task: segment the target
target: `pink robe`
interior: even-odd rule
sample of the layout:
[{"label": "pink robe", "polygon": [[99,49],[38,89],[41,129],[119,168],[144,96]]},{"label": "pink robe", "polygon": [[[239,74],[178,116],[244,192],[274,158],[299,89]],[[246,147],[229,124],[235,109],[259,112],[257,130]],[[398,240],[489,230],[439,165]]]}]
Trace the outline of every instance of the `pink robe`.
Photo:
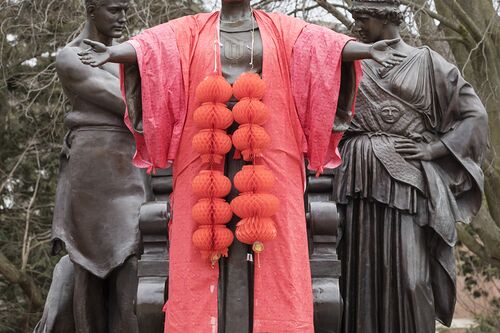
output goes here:
[{"label": "pink robe", "polygon": [[[272,139],[272,145],[265,151],[263,161],[278,179],[272,192],[280,199],[280,208],[274,219],[278,228],[278,238],[266,244],[265,250],[260,256],[260,267],[255,267],[254,286],[254,332],[314,332],[312,286],[309,263],[307,235],[303,198],[305,179],[304,157],[308,159],[310,169],[321,171],[323,167],[336,167],[341,163],[336,147],[343,133],[332,133],[341,79],[341,51],[350,38],[284,15],[254,11],[263,42],[263,79],[268,87],[263,102],[271,108],[271,118],[264,126]],[[191,217],[191,210],[197,199],[192,193],[191,181],[203,167],[199,156],[191,147],[192,137],[200,130],[192,123],[193,112],[199,104],[194,97],[195,88],[214,68],[214,42],[219,13],[211,13],[184,17],[147,30],[130,41],[136,50],[141,78],[144,135],[134,132],[137,143],[137,152],[133,162],[139,167],[164,168],[173,163],[174,190],[172,197],[173,218],[169,230],[170,247],[169,298],[165,307],[166,315],[165,332],[217,332],[218,268],[213,269],[193,246],[191,239],[196,226]],[[361,76],[360,65],[356,63],[356,89]]]}]

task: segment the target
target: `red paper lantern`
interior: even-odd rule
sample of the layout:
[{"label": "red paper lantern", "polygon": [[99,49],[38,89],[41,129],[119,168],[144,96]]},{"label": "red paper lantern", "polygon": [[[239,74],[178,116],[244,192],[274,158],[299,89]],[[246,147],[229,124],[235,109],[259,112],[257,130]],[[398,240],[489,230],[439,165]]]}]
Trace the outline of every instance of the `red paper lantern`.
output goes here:
[{"label": "red paper lantern", "polygon": [[236,188],[239,192],[262,192],[269,191],[272,187],[274,183],[275,179],[273,174],[266,166],[262,165],[245,165],[235,176],[233,181]]},{"label": "red paper lantern", "polygon": [[257,217],[270,217],[276,213],[279,207],[279,201],[277,197],[271,194],[267,193],[243,193],[238,196],[232,200],[230,204],[234,214],[235,214],[241,218]]},{"label": "red paper lantern", "polygon": [[232,137],[232,140],[235,147],[242,152],[243,158],[247,161],[252,160],[255,156],[259,156],[264,149],[267,148],[271,141],[270,137],[267,133],[264,128],[258,125],[250,124],[239,125],[239,129],[235,131]]},{"label": "red paper lantern", "polygon": [[227,256],[228,248],[233,242],[234,237],[231,231],[222,225],[208,225],[206,226],[201,226],[193,233],[192,240],[195,247],[202,251],[206,255],[210,256],[212,263],[220,258],[220,256]]},{"label": "red paper lantern", "polygon": [[237,224],[236,235],[237,239],[241,242],[247,244],[252,245],[257,242],[261,243],[275,239],[277,235],[277,230],[274,222],[271,218],[253,217],[243,219]]},{"label": "red paper lantern", "polygon": [[193,118],[194,122],[199,128],[206,129],[225,129],[229,127],[233,122],[233,114],[224,104],[220,103],[204,103],[194,111]]},{"label": "red paper lantern", "polygon": [[247,72],[240,75],[240,76],[233,85],[233,92],[235,97],[239,100],[246,97],[251,98],[262,99],[265,93],[266,87],[265,83],[258,74],[254,73]]},{"label": "red paper lantern", "polygon": [[201,155],[202,161],[204,163],[211,163],[220,164],[224,157],[224,155],[230,151],[232,146],[231,143],[231,138],[222,130],[204,129],[206,130],[202,130],[193,137],[192,141],[192,145],[194,150]]},{"label": "red paper lantern", "polygon": [[219,224],[223,225],[228,223],[231,219],[233,215],[231,208],[228,202],[222,199],[218,198],[214,198],[212,199],[201,199],[193,206],[192,211],[192,217],[194,221],[198,224],[202,225]]},{"label": "red paper lantern", "polygon": [[195,94],[198,101],[202,103],[210,102],[215,103],[227,103],[232,96],[233,92],[231,85],[220,75],[212,75],[207,77],[197,86]]},{"label": "red paper lantern", "polygon": [[231,189],[231,184],[230,180],[219,171],[213,170],[203,170],[192,180],[192,186],[194,194],[201,198],[220,198],[224,197],[228,195]]},{"label": "red paper lantern", "polygon": [[259,125],[263,125],[269,118],[270,114],[268,107],[263,103],[256,99],[252,99],[244,98],[237,103],[233,108],[233,112],[234,120],[240,124],[244,124],[251,123]]}]

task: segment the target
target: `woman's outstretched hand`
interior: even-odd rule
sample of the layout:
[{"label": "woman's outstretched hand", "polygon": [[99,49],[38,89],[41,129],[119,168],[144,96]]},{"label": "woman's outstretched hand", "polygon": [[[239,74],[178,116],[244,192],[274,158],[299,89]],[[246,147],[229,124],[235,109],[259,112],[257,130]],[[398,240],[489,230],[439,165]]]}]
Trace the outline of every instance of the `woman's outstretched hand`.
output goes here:
[{"label": "woman's outstretched hand", "polygon": [[396,50],[391,47],[393,45],[398,44],[400,40],[398,37],[397,39],[387,40],[383,40],[376,42],[370,46],[370,54],[372,59],[376,61],[385,67],[390,68],[400,64],[406,57],[407,55]]}]

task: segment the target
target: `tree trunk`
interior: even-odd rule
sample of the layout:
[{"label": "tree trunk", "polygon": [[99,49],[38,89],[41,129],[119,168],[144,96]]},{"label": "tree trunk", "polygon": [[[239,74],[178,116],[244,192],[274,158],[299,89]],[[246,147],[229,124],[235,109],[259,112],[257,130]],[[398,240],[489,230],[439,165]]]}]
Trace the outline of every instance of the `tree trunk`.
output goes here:
[{"label": "tree trunk", "polygon": [[[462,25],[474,44],[470,45],[458,42],[449,42],[458,66],[464,75],[465,79],[473,84],[488,112],[491,144],[483,169],[485,173],[485,190],[486,202],[472,225],[483,243],[492,264],[499,267],[500,240],[500,160],[497,156],[500,152],[500,112],[498,108],[500,104],[500,53],[497,46],[500,36],[500,19],[490,0],[435,0],[436,8],[439,14],[457,21]],[[464,36],[444,26],[445,35],[449,37]],[[464,229],[460,232],[463,237]]]}]

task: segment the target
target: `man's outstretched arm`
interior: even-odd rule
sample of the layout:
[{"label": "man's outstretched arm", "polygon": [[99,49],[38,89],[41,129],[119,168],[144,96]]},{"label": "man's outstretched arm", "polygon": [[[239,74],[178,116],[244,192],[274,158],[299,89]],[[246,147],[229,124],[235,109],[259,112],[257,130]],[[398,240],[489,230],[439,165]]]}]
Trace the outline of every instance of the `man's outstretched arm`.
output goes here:
[{"label": "man's outstretched arm", "polygon": [[58,76],[68,96],[74,95],[87,103],[91,103],[122,116],[124,107],[122,97],[117,77],[105,70],[94,69],[81,63],[78,56],[76,47],[65,47],[57,56],[55,64]]},{"label": "man's outstretched arm", "polygon": [[90,48],[79,53],[78,54],[82,63],[94,67],[100,66],[108,62],[117,63],[127,63],[132,64],[137,62],[137,57],[135,49],[131,44],[126,42],[112,46],[107,46],[99,42],[86,39],[83,42],[91,47]]},{"label": "man's outstretched arm", "polygon": [[342,60],[347,62],[356,60],[367,59],[372,59],[386,67],[392,67],[401,63],[406,57],[406,55],[392,48],[391,45],[397,44],[401,39],[394,39],[392,40],[385,40],[379,41],[373,44],[366,44],[353,41],[348,42],[345,46],[342,53]]}]

